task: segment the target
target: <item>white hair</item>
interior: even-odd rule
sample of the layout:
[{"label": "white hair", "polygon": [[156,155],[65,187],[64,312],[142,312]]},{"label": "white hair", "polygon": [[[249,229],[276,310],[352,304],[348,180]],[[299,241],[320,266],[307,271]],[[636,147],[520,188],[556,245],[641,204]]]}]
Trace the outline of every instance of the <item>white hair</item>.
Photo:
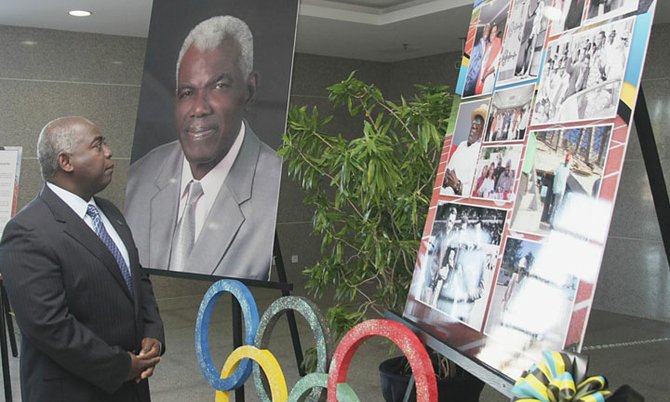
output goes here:
[{"label": "white hair", "polygon": [[180,66],[183,56],[192,45],[202,51],[213,49],[221,45],[224,40],[229,39],[233,40],[238,44],[240,49],[239,66],[245,78],[251,74],[253,67],[253,36],[249,28],[245,22],[233,16],[215,16],[199,23],[188,34],[183,43],[179,53],[176,68],[176,78],[178,82]]},{"label": "white hair", "polygon": [[37,157],[39,162],[41,174],[44,180],[48,180],[54,176],[58,168],[58,155],[62,153],[72,153],[73,149],[79,138],[75,129],[77,123],[85,122],[89,124],[94,125],[90,121],[82,117],[76,116],[69,116],[55,119],[46,124],[42,129],[39,135],[37,145]]}]

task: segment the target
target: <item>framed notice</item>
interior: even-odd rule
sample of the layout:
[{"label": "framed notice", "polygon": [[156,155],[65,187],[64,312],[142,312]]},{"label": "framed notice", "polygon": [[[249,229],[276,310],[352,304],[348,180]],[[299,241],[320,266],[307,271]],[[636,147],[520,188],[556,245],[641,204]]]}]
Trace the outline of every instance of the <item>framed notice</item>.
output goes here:
[{"label": "framed notice", "polygon": [[0,146],[0,234],[2,233],[6,224],[14,215],[16,211],[18,200],[18,191],[21,160],[22,151],[22,147],[16,146],[10,146],[4,147]]},{"label": "framed notice", "polygon": [[621,173],[653,18],[656,1],[478,0],[474,4],[456,92],[461,96],[452,110],[457,110],[445,139],[430,207],[403,316],[462,353],[514,380],[546,351],[580,351],[590,311]]}]

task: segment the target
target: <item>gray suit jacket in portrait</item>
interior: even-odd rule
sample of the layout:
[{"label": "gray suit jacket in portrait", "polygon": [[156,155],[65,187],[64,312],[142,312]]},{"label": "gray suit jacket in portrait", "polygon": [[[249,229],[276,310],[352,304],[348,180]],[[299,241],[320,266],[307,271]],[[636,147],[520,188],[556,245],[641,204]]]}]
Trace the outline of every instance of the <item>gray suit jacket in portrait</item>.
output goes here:
[{"label": "gray suit jacket in portrait", "polygon": [[[202,274],[263,280],[269,280],[280,180],[281,160],[272,149],[258,138],[247,123],[245,135],[238,155],[221,187],[187,262],[188,272]],[[156,148],[131,165],[126,193],[125,214],[138,247],[142,266],[150,268],[167,269],[168,265],[172,238],[177,223],[179,191],[184,157],[179,141],[175,141]]]}]

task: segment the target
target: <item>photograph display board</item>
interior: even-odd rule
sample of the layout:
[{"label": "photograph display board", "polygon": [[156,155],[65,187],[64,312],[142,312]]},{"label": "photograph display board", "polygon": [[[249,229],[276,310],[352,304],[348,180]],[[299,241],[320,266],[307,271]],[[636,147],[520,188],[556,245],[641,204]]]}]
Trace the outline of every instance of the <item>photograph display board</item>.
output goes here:
[{"label": "photograph display board", "polygon": [[124,213],[133,232],[142,267],[175,272],[269,281],[281,175],[281,158],[275,153],[285,132],[299,0],[258,1],[204,0],[195,3],[172,0],[154,0],[127,186]]},{"label": "photograph display board", "polygon": [[0,233],[1,235],[7,222],[15,215],[18,202],[19,180],[22,152],[22,147],[18,146],[0,146]]},{"label": "photograph display board", "polygon": [[534,361],[540,360],[542,351],[580,351],[596,285],[619,182],[656,2],[649,0],[477,0],[474,5],[456,91],[458,97],[440,158],[432,199],[403,316],[455,349],[513,380]]}]

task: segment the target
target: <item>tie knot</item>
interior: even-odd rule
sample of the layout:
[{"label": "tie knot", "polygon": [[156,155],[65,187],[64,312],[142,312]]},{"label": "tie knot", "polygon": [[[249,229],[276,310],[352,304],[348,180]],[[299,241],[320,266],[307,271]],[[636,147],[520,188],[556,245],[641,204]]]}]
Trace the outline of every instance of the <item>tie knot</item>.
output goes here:
[{"label": "tie knot", "polygon": [[198,181],[191,181],[190,183],[189,196],[188,194],[187,204],[191,204],[197,201],[203,193],[202,184]]},{"label": "tie knot", "polygon": [[86,212],[91,218],[95,219],[99,218],[99,214],[98,210],[94,205],[90,204],[87,207],[87,212]]}]

